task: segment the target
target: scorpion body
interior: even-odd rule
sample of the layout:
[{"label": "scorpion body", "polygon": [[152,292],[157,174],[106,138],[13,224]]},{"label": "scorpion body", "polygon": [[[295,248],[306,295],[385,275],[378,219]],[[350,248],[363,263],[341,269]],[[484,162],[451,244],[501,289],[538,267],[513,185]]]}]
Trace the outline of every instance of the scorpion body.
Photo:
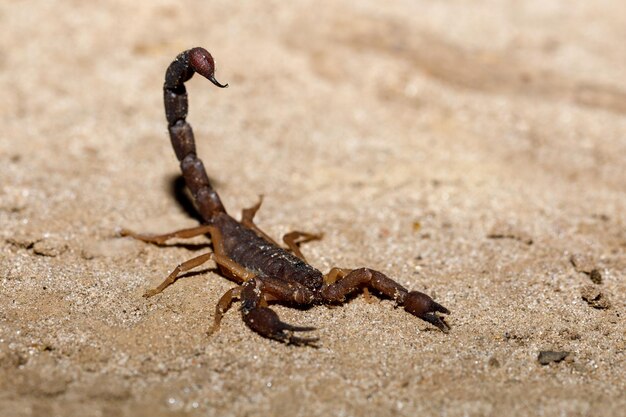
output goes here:
[{"label": "scorpion body", "polygon": [[298,244],[321,238],[319,235],[295,231],[284,236],[288,249],[283,248],[254,224],[253,219],[263,200],[253,207],[243,210],[241,221],[237,221],[227,213],[217,193],[212,187],[202,162],[197,156],[192,128],[187,121],[188,102],[185,84],[196,72],[221,88],[227,87],[214,78],[214,59],[204,48],[194,48],[180,53],[166,71],[164,90],[165,110],[171,142],[180,164],[185,182],[192,195],[203,221],[203,225],[162,235],[141,235],[125,229],[120,234],[160,245],[173,238],[189,238],[204,234],[210,235],[213,250],[181,264],[156,288],[147,292],[145,296],[150,297],[161,292],[175,281],[178,275],[213,259],[224,275],[239,284],[225,293],[218,302],[212,332],[218,329],[221,319],[235,299],[240,299],[243,321],[253,330],[262,336],[289,344],[314,345],[317,339],[297,336],[298,332],[311,331],[315,328],[294,326],[282,322],[269,306],[270,301],[299,305],[336,304],[344,302],[346,296],[361,288],[371,288],[381,295],[391,298],[408,312],[446,332],[450,327],[437,313],[449,314],[448,310],[423,293],[408,290],[380,272],[365,268],[355,269],[332,268],[326,275],[306,262]]}]

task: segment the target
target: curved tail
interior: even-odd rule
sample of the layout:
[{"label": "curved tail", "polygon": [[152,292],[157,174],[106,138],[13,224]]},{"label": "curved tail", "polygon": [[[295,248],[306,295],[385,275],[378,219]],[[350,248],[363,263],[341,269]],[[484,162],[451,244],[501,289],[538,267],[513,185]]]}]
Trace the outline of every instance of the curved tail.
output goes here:
[{"label": "curved tail", "polygon": [[218,87],[223,88],[229,86],[220,84],[214,77],[214,61],[209,52],[202,48],[196,47],[181,53],[169,66],[166,72],[164,87],[164,98],[165,110],[171,142],[180,164],[185,181],[194,198],[201,216],[209,224],[215,215],[221,212],[225,213],[225,209],[217,193],[212,187],[202,162],[196,155],[194,135],[191,126],[186,120],[188,109],[188,101],[186,89],[184,83],[192,77],[196,72],[209,80]]}]

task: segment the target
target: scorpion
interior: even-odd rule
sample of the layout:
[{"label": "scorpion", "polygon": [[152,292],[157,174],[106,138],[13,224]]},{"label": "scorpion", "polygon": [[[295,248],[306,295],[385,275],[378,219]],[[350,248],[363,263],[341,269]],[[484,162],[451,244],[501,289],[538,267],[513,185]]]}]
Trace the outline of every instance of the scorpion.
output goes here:
[{"label": "scorpion", "polygon": [[197,156],[193,131],[186,119],[188,111],[188,100],[185,84],[196,72],[221,88],[229,87],[215,80],[215,61],[208,51],[198,46],[180,53],[167,69],[164,86],[164,104],[170,139],[181,168],[184,180],[203,222],[199,226],[160,235],[139,234],[123,228],[119,234],[161,246],[171,239],[186,239],[206,234],[210,239],[212,250],[179,264],[159,286],[146,292],[143,297],[151,297],[160,293],[173,283],[179,275],[212,260],[224,276],[238,284],[226,292],[218,301],[210,334],[218,329],[223,316],[236,300],[240,300],[242,319],[249,328],[261,336],[288,344],[316,346],[319,337],[303,337],[302,333],[317,329],[313,327],[295,326],[281,321],[277,313],[269,307],[274,302],[306,308],[318,304],[335,305],[345,303],[346,297],[360,290],[367,292],[371,289],[380,296],[390,298],[407,312],[447,333],[450,327],[438,313],[449,314],[447,309],[422,292],[410,291],[382,273],[368,268],[350,269],[334,267],[326,275],[307,263],[299,247],[301,243],[319,239],[321,235],[295,231],[283,236],[286,250],[255,224],[253,220],[263,201],[261,196],[257,204],[242,211],[241,221],[237,221],[227,213],[217,192],[213,189],[202,162]]}]

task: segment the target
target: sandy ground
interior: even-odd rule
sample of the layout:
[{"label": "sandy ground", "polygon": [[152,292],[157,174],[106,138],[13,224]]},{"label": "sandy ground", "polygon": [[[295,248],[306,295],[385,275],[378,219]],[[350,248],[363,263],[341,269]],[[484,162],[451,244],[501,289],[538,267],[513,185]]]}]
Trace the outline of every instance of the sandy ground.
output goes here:
[{"label": "sandy ground", "polygon": [[[478,416],[483,415],[622,416],[626,405],[625,324],[626,274],[626,4],[614,1],[393,1],[382,6],[379,1],[157,1],[112,1],[97,7],[81,1],[3,1],[0,6],[0,286],[0,416],[133,415],[280,416]],[[275,307],[285,321],[319,327],[320,349],[287,346],[261,338],[245,327],[236,308],[228,312],[218,335],[206,336],[218,297],[234,284],[205,267],[149,300],[141,297],[177,264],[207,249],[205,239],[159,248],[114,235],[118,227],[160,233],[197,224],[175,193],[178,167],[166,135],[161,88],[165,68],[180,51],[193,46],[205,46],[217,57],[217,78],[231,87],[220,91],[198,77],[189,83],[191,114],[200,154],[231,214],[267,196],[257,221],[273,237],[294,229],[325,233],[324,239],[302,248],[312,264],[320,268],[368,266],[384,271],[408,287],[427,292],[451,310],[449,335],[438,332],[384,300],[370,304],[360,295],[343,307],[302,310]],[[563,361],[540,365],[540,351],[570,352]]]}]

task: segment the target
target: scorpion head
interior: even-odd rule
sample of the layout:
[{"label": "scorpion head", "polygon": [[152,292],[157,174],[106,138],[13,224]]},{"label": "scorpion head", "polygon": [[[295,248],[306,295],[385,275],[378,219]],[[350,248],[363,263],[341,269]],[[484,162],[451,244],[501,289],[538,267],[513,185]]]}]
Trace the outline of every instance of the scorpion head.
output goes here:
[{"label": "scorpion head", "polygon": [[210,53],[202,47],[195,47],[189,51],[189,62],[194,71],[211,81],[215,85],[221,88],[228,87],[228,84],[223,85],[216,80],[214,76],[215,65],[214,60]]}]

